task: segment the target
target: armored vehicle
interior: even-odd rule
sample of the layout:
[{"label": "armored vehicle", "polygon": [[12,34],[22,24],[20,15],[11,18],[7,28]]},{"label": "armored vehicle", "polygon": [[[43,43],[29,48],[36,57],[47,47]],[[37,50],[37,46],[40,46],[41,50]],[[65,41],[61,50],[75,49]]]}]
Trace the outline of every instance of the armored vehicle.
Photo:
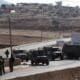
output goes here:
[{"label": "armored vehicle", "polygon": [[65,59],[63,57],[63,55],[61,51],[53,51],[55,52],[51,53],[52,57],[52,60],[56,60],[54,59],[59,58],[61,60]]},{"label": "armored vehicle", "polygon": [[40,50],[38,51],[33,51],[31,55],[31,65],[38,65],[42,63],[44,66],[44,64],[49,65],[49,61],[48,56],[43,53],[44,52]]},{"label": "armored vehicle", "polygon": [[62,50],[59,49],[59,47],[44,47],[44,51],[46,52],[49,57],[49,60],[56,60],[54,59],[59,58],[61,60],[63,60],[63,55]]},{"label": "armored vehicle", "polygon": [[80,57],[80,45],[74,45],[68,44],[64,44],[63,48],[62,49],[63,54],[64,54],[67,59],[79,59]]},{"label": "armored vehicle", "polygon": [[13,50],[13,55],[14,53],[15,58],[19,58],[21,61],[25,61],[24,60],[28,61],[28,55],[26,51],[24,50]]}]

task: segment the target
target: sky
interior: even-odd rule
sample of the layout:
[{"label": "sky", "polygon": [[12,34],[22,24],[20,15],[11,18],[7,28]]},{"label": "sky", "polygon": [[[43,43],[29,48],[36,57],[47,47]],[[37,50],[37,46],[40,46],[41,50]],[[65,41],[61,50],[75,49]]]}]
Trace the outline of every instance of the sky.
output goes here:
[{"label": "sky", "polygon": [[18,3],[22,2],[25,3],[23,2],[32,3],[46,3],[49,4],[47,3],[55,5],[55,2],[62,1],[63,3],[63,5],[68,6],[80,6],[80,0],[4,0],[12,3]]}]

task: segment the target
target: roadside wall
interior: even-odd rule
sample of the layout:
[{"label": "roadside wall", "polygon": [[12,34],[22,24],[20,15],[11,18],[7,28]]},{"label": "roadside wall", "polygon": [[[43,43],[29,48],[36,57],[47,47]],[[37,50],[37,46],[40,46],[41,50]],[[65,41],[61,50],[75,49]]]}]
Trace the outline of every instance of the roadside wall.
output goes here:
[{"label": "roadside wall", "polygon": [[44,73],[34,75],[23,77],[12,79],[9,80],[80,80],[80,67],[76,68],[68,69],[56,71]]}]

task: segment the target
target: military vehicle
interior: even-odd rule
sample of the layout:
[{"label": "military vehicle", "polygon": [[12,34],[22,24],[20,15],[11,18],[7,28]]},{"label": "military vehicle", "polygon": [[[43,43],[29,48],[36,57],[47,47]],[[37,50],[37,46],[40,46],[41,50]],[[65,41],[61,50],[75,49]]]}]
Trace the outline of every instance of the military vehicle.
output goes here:
[{"label": "military vehicle", "polygon": [[24,60],[28,61],[28,55],[26,51],[24,50],[13,50],[13,55],[14,53],[15,58],[19,58],[23,63]]},{"label": "military vehicle", "polygon": [[33,51],[31,55],[31,65],[37,65],[42,64],[45,65],[43,64],[49,65],[49,60],[47,55],[43,53],[43,50],[39,50],[37,51]]},{"label": "military vehicle", "polygon": [[67,59],[79,59],[80,57],[80,45],[74,45],[68,44],[64,44],[63,49],[62,47],[62,51],[64,55]]},{"label": "military vehicle", "polygon": [[43,49],[47,54],[49,56],[49,60],[55,60],[56,58],[60,58],[58,59],[63,60],[63,54],[60,48],[58,47],[44,47]]}]

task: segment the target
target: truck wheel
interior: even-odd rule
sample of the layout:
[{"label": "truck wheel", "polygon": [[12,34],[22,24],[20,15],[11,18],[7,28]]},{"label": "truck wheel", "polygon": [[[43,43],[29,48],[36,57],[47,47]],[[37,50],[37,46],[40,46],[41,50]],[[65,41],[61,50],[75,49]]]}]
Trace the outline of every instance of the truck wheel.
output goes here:
[{"label": "truck wheel", "polygon": [[79,57],[75,57],[76,60],[79,60]]},{"label": "truck wheel", "polygon": [[38,62],[35,62],[35,65],[38,65]]},{"label": "truck wheel", "polygon": [[26,62],[28,62],[28,58],[26,58]]},{"label": "truck wheel", "polygon": [[55,58],[52,58],[52,61],[55,61]]},{"label": "truck wheel", "polygon": [[63,60],[64,58],[62,54],[60,57],[60,60]]},{"label": "truck wheel", "polygon": [[44,65],[44,62],[41,63]]},{"label": "truck wheel", "polygon": [[31,65],[35,64],[33,63],[35,62],[31,61]]},{"label": "truck wheel", "polygon": [[46,65],[49,65],[49,62],[46,62]]}]

